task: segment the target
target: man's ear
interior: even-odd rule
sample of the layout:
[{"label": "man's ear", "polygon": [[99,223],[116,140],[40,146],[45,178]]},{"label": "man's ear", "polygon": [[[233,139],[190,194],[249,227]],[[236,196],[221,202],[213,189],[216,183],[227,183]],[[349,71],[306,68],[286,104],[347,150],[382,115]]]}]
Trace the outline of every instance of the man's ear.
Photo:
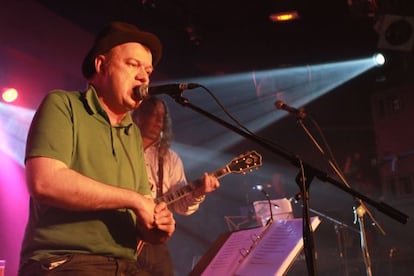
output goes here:
[{"label": "man's ear", "polygon": [[99,55],[95,57],[95,61],[94,59],[96,73],[101,73],[105,71],[105,61],[106,57],[103,55]]}]

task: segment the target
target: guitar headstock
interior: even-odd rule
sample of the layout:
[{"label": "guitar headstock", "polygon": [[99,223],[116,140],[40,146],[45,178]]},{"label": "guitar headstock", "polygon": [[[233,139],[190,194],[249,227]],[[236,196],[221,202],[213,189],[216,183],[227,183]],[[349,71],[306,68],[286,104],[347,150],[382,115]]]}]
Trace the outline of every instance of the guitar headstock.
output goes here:
[{"label": "guitar headstock", "polygon": [[236,173],[243,173],[250,172],[254,169],[257,168],[262,165],[262,156],[258,153],[255,151],[249,151],[245,153],[244,153],[237,157],[233,158],[229,164],[227,166],[230,170],[231,172]]}]

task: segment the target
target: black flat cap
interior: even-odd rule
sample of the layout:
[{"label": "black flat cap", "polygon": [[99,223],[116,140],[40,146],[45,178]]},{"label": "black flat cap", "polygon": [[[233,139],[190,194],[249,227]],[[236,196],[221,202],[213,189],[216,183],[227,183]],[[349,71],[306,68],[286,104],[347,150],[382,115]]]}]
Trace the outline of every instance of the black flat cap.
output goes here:
[{"label": "black flat cap", "polygon": [[137,42],[149,48],[152,54],[153,62],[153,67],[157,64],[161,58],[162,54],[162,45],[158,37],[152,33],[140,30],[134,25],[122,22],[111,22],[97,34],[93,45],[85,57],[82,64],[82,73],[85,78],[88,79],[96,73],[94,61],[96,56],[107,52],[114,47],[118,45],[130,42]]}]

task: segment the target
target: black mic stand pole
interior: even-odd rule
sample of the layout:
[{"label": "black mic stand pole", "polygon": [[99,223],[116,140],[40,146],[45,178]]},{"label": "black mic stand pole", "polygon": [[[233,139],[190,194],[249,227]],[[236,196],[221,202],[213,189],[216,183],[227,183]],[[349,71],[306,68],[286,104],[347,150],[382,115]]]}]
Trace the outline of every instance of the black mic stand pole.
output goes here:
[{"label": "black mic stand pole", "polygon": [[[366,268],[366,272],[367,276],[372,276],[372,268],[370,256],[367,243],[365,226],[364,221],[364,216],[366,212],[369,215],[371,219],[378,228],[381,233],[385,236],[385,232],[379,223],[375,219],[372,214],[362,201],[360,199],[356,199],[359,203],[359,207],[355,208],[354,206],[354,212],[357,217],[359,225],[360,231],[360,243],[365,266]],[[298,122],[305,132],[309,138],[321,154],[324,156],[326,155],[324,151],[320,145],[312,134],[303,122],[302,118],[298,118]],[[334,170],[336,174],[347,187],[350,188],[349,184],[337,167],[329,158],[328,163],[330,167]]]},{"label": "black mic stand pole", "polygon": [[355,229],[352,227],[327,215],[314,209],[310,208],[310,212],[320,216],[330,221],[334,224],[334,228],[337,240],[338,248],[338,253],[340,260],[340,264],[344,272],[344,276],[349,276],[348,267],[345,262],[347,257],[344,248],[344,243],[343,234],[340,230],[342,229],[340,228],[346,228],[350,230],[359,234],[360,234],[360,231]]},{"label": "black mic stand pole", "polygon": [[[408,217],[407,215],[382,202],[377,202],[354,190],[340,182],[328,176],[327,173],[313,167],[308,164],[303,162],[297,155],[283,151],[259,138],[250,134],[206,111],[190,103],[188,99],[182,97],[182,91],[173,94],[169,94],[176,102],[186,107],[188,107],[201,114],[244,137],[253,141],[265,148],[291,162],[295,166],[301,169],[301,171],[296,179],[297,182],[300,183],[302,195],[306,198],[308,197],[307,191],[311,181],[316,177],[321,181],[328,182],[340,189],[374,206],[380,211],[395,219],[401,223],[407,223]],[[304,249],[307,263],[308,275],[315,275],[315,257],[313,245],[313,241]],[[309,207],[305,203],[303,212],[307,217],[303,219],[307,226],[306,229],[310,230],[309,211]],[[308,237],[312,236],[312,230],[308,233],[304,233],[304,237]]]}]

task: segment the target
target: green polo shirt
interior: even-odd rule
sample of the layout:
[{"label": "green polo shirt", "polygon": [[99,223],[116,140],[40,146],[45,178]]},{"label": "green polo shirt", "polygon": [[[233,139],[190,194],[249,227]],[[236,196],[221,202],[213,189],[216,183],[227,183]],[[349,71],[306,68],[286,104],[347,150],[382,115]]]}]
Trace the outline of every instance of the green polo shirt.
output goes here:
[{"label": "green polo shirt", "polygon": [[[53,91],[47,95],[36,113],[29,131],[26,150],[26,158],[42,156],[59,160],[63,162],[70,168],[84,175],[104,183],[130,189],[143,194],[150,194],[143,153],[141,136],[139,130],[132,121],[130,114],[125,117],[119,126],[111,126],[107,115],[100,104],[93,86],[89,88],[86,93],[70,92],[59,90]],[[42,204],[31,198],[29,219],[23,243],[21,261],[29,259],[40,260],[54,255],[76,253],[97,254],[121,258],[135,259],[136,237],[135,216],[131,210],[116,210],[85,212],[68,211]]]}]

